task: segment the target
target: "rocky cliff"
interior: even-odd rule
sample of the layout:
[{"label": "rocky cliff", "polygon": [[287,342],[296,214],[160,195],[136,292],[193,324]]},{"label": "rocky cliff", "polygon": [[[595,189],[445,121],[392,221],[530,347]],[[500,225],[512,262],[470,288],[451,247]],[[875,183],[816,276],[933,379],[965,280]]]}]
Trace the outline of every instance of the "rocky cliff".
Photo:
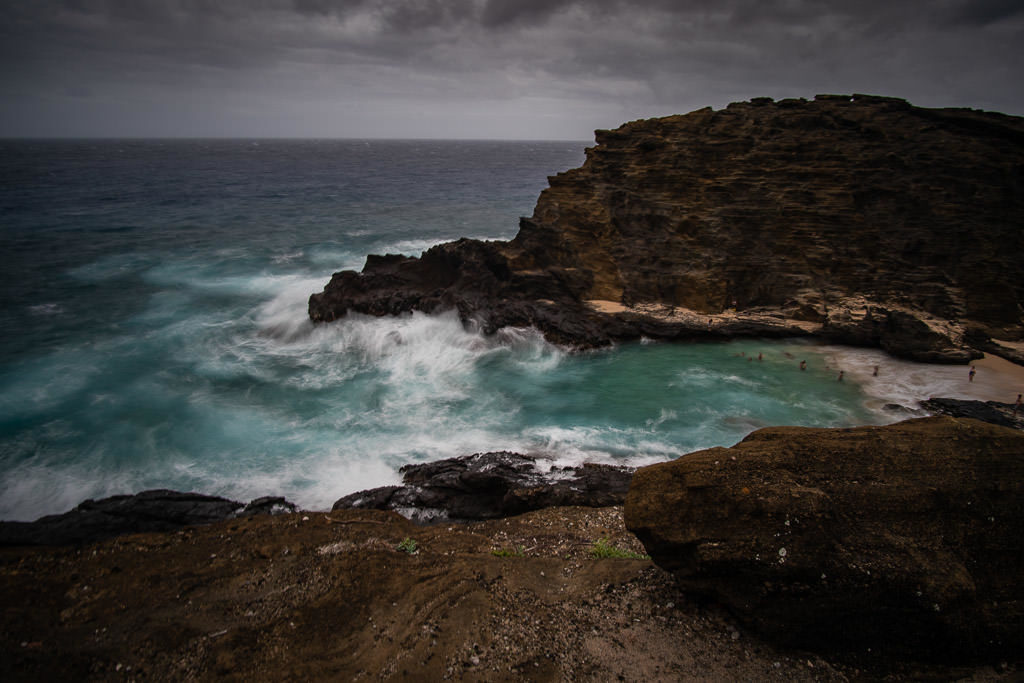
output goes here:
[{"label": "rocky cliff", "polygon": [[966,109],[922,109],[895,98],[829,95],[809,101],[759,98],[715,111],[709,108],[678,116],[632,122],[612,131],[599,131],[582,167],[551,177],[530,218],[522,218],[518,235],[510,242],[459,241],[436,246],[417,258],[370,255],[362,272],[337,272],[322,292],[310,297],[309,314],[314,321],[332,321],[351,311],[380,315],[454,308],[489,332],[506,325],[535,325],[555,342],[588,347],[640,336],[689,339],[757,335],[814,335],[837,341],[881,347],[897,355],[923,360],[961,362],[984,350],[1014,354],[998,343],[1022,339],[1024,288],[1024,119]]}]

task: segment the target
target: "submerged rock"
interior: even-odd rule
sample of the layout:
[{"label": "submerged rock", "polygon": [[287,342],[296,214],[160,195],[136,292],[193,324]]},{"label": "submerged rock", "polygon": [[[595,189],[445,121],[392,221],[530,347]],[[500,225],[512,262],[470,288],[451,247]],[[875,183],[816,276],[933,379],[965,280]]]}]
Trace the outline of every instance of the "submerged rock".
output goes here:
[{"label": "submerged rock", "polygon": [[160,489],[146,491],[133,495],[121,495],[98,500],[86,500],[69,512],[43,517],[33,522],[0,522],[0,545],[62,545],[90,543],[121,535],[134,533],[173,531],[186,526],[212,523],[233,517],[257,514],[277,514],[296,511],[296,506],[281,498],[260,498],[246,504],[219,497]]},{"label": "submerged rock", "polygon": [[624,519],[658,565],[673,573],[685,588],[712,596],[729,606],[742,620],[770,638],[793,645],[824,650],[937,659],[968,659],[1019,653],[1024,645],[1024,558],[1024,433],[972,420],[933,416],[882,427],[827,429],[783,427],[758,430],[732,448],[714,448],[637,470],[627,498]]},{"label": "submerged rock", "polygon": [[388,486],[354,493],[337,500],[332,509],[360,508],[398,511],[414,520],[427,522],[441,519],[478,520],[509,516],[549,507],[573,505],[599,507],[623,504],[633,469],[599,464],[586,464],[576,467],[554,467],[544,471],[538,458],[509,452],[490,452],[401,467],[404,486]]},{"label": "submerged rock", "polygon": [[458,241],[435,246],[417,258],[394,255],[368,257],[362,272],[337,272],[321,293],[310,296],[309,315],[313,321],[333,321],[352,311],[376,315],[454,309],[489,333],[503,326],[535,326],[556,343],[589,347],[635,338],[710,339],[740,336],[812,335],[839,342],[880,347],[897,356],[932,362],[965,362],[985,351],[1008,354],[995,340],[1024,339],[1021,316],[1024,299],[1024,118],[965,109],[923,109],[894,98],[854,95],[774,102],[766,98],[677,116],[630,122],[613,131],[600,131],[583,167],[551,177],[530,218],[522,218],[518,235],[511,242]]}]

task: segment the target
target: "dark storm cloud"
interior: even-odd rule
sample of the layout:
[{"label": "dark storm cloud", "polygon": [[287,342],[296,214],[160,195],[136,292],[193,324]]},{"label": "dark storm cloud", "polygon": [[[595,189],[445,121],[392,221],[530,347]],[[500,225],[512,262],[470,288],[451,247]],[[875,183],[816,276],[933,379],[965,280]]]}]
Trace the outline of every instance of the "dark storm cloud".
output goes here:
[{"label": "dark storm cloud", "polygon": [[949,22],[953,24],[961,24],[961,23],[984,26],[1021,16],[1024,12],[1024,3],[1019,0],[972,0],[968,2],[957,3],[947,15]]},{"label": "dark storm cloud", "polygon": [[489,0],[483,7],[480,17],[482,25],[493,28],[522,23],[527,24],[536,24],[542,22],[568,5],[577,4],[572,2],[552,0]]},{"label": "dark storm cloud", "polygon": [[1024,2],[1003,0],[941,0],[924,4],[911,0],[645,0],[35,0],[31,2],[0,1],[0,135],[68,122],[69,130],[86,130],[91,117],[129,130],[187,132],[209,119],[211,132],[265,130],[269,134],[304,134],[312,127],[324,134],[389,134],[430,134],[438,124],[437,135],[498,135],[517,124],[515,135],[586,136],[590,127],[758,96],[810,96],[823,91],[868,91],[903,96],[918,104],[974,106],[1024,113],[1024,95],[1017,84],[1024,48]]}]

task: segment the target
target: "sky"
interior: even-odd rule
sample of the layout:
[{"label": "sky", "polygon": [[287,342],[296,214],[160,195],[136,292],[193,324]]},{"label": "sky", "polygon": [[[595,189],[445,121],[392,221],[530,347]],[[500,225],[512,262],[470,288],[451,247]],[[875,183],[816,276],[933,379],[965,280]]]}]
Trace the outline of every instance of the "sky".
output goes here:
[{"label": "sky", "polygon": [[714,107],[759,96],[810,98],[819,93],[868,93],[902,97],[921,107],[971,107],[1024,116],[1024,0],[367,0],[0,0],[0,137],[294,137],[590,140],[596,128],[614,128],[626,121]]}]

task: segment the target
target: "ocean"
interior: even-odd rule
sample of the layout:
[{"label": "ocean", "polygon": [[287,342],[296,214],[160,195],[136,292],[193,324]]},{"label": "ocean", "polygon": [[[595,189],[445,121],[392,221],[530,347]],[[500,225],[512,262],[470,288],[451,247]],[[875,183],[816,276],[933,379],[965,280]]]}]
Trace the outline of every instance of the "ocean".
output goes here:
[{"label": "ocean", "polygon": [[[297,140],[86,140],[78,141],[0,141],[0,519],[26,520],[69,509],[83,500],[162,487],[246,499],[281,494],[306,509],[328,509],[337,498],[360,489],[399,482],[400,465],[491,450],[511,450],[545,456],[552,465],[593,461],[643,465],[711,446],[733,444],[758,427],[770,425],[848,426],[900,420],[883,405],[936,395],[955,396],[961,378],[890,360],[880,352],[827,347],[800,341],[745,340],[704,344],[637,343],[574,354],[547,343],[533,330],[515,328],[487,338],[448,313],[381,319],[358,316],[316,327],[307,320],[306,301],[340,269],[360,269],[368,253],[418,254],[433,244],[463,237],[510,240],[553,174],[582,164],[585,143]],[[871,375],[881,363],[885,382]],[[847,381],[835,381],[841,366]]]}]

